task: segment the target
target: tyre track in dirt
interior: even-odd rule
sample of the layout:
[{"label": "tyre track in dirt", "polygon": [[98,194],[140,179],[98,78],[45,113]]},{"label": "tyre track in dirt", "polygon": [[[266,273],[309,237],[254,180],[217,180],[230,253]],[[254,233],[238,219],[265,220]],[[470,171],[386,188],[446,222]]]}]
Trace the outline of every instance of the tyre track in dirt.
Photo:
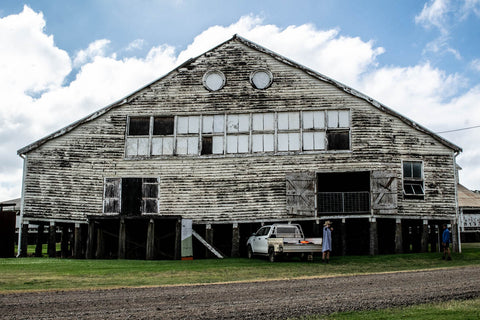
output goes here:
[{"label": "tyre track in dirt", "polygon": [[456,299],[466,299],[480,297],[480,266],[434,270],[320,278],[219,284],[99,290],[53,291],[2,294],[0,298],[0,319],[280,319],[311,314],[325,314],[337,311],[351,311],[377,309]]}]

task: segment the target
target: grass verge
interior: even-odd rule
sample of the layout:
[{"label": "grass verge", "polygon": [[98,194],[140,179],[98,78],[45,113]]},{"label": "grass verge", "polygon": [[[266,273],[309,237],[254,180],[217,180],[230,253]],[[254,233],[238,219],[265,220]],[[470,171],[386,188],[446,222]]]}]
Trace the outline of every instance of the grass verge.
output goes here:
[{"label": "grass verge", "polygon": [[325,277],[343,275],[416,270],[475,265],[480,265],[480,243],[464,245],[462,254],[453,254],[453,261],[440,260],[440,254],[433,253],[392,255],[333,257],[329,265],[313,262],[288,261],[275,263],[270,263],[264,259],[231,258],[220,260],[211,259],[188,261],[153,261],[131,260],[87,260],[36,258],[22,258],[0,259],[0,293],[19,291],[85,289],[124,287],[169,285],[261,280],[288,279],[307,277]]}]

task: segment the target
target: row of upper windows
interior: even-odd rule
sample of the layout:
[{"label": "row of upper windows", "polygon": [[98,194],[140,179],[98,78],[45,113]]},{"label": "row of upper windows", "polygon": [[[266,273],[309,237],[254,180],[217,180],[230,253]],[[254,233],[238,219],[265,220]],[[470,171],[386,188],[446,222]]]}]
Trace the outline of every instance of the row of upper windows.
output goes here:
[{"label": "row of upper windows", "polygon": [[332,111],[315,111],[241,114],[230,114],[183,116],[149,117],[129,117],[127,125],[126,157],[167,155],[230,154],[239,153],[305,151],[336,150],[350,150],[349,140],[350,114],[348,110],[334,110]]}]

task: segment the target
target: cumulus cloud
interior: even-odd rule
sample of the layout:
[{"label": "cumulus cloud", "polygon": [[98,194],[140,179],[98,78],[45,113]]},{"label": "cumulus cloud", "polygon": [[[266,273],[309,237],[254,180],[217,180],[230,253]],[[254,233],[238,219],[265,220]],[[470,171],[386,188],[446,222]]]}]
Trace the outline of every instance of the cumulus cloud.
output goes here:
[{"label": "cumulus cloud", "polygon": [[[45,21],[42,14],[25,7],[21,13],[0,19],[0,61],[2,72],[0,76],[0,93],[5,97],[0,109],[0,200],[19,196],[21,180],[21,160],[14,154],[16,150],[102,107],[120,99],[146,84],[158,78],[189,58],[197,56],[237,34],[326,75],[353,87],[365,93],[418,122],[437,131],[480,123],[480,84],[462,94],[464,80],[459,74],[448,74],[427,62],[411,66],[380,66],[376,58],[386,51],[371,40],[343,36],[340,29],[320,30],[310,23],[283,28],[264,23],[262,18],[253,15],[245,16],[229,26],[213,26],[200,33],[186,49],[177,53],[174,47],[167,45],[153,46],[145,56],[119,58],[120,54],[111,51],[109,39],[98,39],[70,57],[66,52],[55,45],[53,36],[45,34]],[[480,149],[468,131],[444,136],[465,149],[460,159],[460,164],[464,169],[467,186],[479,188],[480,174],[473,159],[479,156]],[[144,41],[137,39],[120,51],[124,53],[145,46]],[[434,21],[434,11],[427,15]],[[472,67],[478,66],[478,62],[473,61]],[[65,84],[68,74],[71,81]]]}]

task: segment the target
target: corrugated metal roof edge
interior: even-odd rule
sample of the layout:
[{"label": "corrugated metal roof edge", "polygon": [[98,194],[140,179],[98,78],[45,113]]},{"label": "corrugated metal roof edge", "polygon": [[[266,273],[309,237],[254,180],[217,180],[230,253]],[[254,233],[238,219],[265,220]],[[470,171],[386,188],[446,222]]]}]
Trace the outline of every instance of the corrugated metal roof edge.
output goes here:
[{"label": "corrugated metal roof edge", "polygon": [[218,45],[194,58],[190,58],[163,76],[134,91],[134,92],[115,102],[99,110],[36,141],[16,151],[18,155],[23,155],[37,148],[47,142],[63,135],[73,130],[77,127],[83,124],[93,120],[99,117],[113,109],[129,102],[136,94],[155,83],[165,78],[209,52],[213,51],[229,42],[237,40],[249,47],[256,50],[269,55],[281,62],[297,68],[314,77],[320,80],[331,84],[349,94],[366,101],[378,109],[386,113],[396,117],[408,125],[422,132],[431,136],[441,143],[457,152],[462,152],[461,148],[436,134],[428,129],[405,117],[375,100],[356,90],[311,69],[282,56],[270,50],[236,34],[233,37],[223,42]]}]

